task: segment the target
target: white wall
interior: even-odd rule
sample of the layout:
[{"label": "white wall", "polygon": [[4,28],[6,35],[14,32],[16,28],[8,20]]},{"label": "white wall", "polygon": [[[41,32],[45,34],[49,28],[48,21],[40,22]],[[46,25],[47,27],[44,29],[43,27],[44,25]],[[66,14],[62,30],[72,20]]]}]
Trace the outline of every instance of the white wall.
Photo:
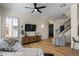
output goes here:
[{"label": "white wall", "polygon": [[68,43],[72,42],[71,41],[71,29],[68,30],[68,31],[64,33],[67,44]]},{"label": "white wall", "polygon": [[64,14],[70,18],[71,18],[71,9]]},{"label": "white wall", "polygon": [[[71,6],[71,49],[73,46],[73,42],[72,37],[77,37],[78,35],[78,23],[77,23],[79,18],[78,17],[78,6],[79,5],[75,4]],[[79,46],[78,44],[77,47]],[[77,40],[79,40],[78,38]],[[77,49],[79,49],[78,47]]]},{"label": "white wall", "polygon": [[[36,24],[37,27],[36,30],[37,28],[36,32],[39,32],[42,37],[42,39],[47,39],[48,37],[48,26],[46,25],[48,25],[47,21],[43,18],[38,17],[30,15],[23,13],[19,13],[15,11],[8,10],[0,9],[1,14],[2,18],[2,24],[3,22],[2,26],[2,30],[3,34],[2,32],[2,37],[4,37],[4,32],[5,28],[4,30],[5,22],[5,17],[7,16],[11,16],[18,17],[20,21],[20,27],[22,24],[25,28],[25,24],[28,24],[26,23],[31,24]],[[27,33],[27,35],[34,35],[36,33],[34,32],[29,32],[31,33]],[[42,23],[44,26],[44,28],[41,28]],[[21,35],[20,31],[19,32]],[[20,29],[21,31],[21,28]]]},{"label": "white wall", "polygon": [[[79,29],[78,30],[79,22],[79,6],[77,4],[77,26],[76,24],[77,28],[77,39],[75,40],[79,41],[79,37],[78,33]],[[78,49],[79,51],[79,43],[76,43],[75,45],[75,49]]]},{"label": "white wall", "polygon": [[1,36],[1,14],[0,16],[0,38]]}]

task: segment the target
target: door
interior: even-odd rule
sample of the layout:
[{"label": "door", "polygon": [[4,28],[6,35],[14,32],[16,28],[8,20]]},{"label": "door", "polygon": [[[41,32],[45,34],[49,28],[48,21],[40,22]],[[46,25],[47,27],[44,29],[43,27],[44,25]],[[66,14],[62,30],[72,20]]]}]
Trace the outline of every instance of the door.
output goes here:
[{"label": "door", "polygon": [[53,32],[54,28],[54,25],[53,24],[49,24],[49,37],[53,37],[54,35],[54,30]]}]

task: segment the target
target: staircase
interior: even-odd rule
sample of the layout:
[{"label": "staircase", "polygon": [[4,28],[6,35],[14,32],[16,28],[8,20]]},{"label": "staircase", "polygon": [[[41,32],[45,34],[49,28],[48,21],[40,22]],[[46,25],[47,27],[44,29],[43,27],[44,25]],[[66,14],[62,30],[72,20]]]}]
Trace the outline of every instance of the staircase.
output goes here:
[{"label": "staircase", "polygon": [[56,32],[55,38],[56,39],[52,41],[55,41],[53,43],[58,46],[63,46],[67,43],[70,43],[70,39],[71,37],[70,33],[71,25],[71,19],[69,19],[63,23],[56,31],[55,34]]},{"label": "staircase", "polygon": [[71,29],[71,20],[70,19],[68,20],[63,24],[56,30],[55,29],[56,33],[57,34],[61,34],[62,33],[63,34],[67,32],[67,31]]}]

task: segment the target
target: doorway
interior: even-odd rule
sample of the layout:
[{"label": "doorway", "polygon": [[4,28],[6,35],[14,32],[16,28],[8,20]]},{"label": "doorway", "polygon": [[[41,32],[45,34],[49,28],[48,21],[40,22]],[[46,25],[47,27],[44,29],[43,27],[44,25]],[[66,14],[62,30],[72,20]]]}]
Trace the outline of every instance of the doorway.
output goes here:
[{"label": "doorway", "polygon": [[54,25],[53,24],[49,24],[49,37],[54,37]]}]

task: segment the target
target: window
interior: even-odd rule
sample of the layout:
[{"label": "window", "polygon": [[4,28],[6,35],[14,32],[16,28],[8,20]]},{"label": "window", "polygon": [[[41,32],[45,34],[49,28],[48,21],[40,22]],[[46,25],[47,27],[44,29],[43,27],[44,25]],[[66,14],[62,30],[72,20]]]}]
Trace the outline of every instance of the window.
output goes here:
[{"label": "window", "polygon": [[18,18],[12,17],[6,17],[6,21],[5,32],[5,37],[10,37],[17,38],[18,36]]}]

